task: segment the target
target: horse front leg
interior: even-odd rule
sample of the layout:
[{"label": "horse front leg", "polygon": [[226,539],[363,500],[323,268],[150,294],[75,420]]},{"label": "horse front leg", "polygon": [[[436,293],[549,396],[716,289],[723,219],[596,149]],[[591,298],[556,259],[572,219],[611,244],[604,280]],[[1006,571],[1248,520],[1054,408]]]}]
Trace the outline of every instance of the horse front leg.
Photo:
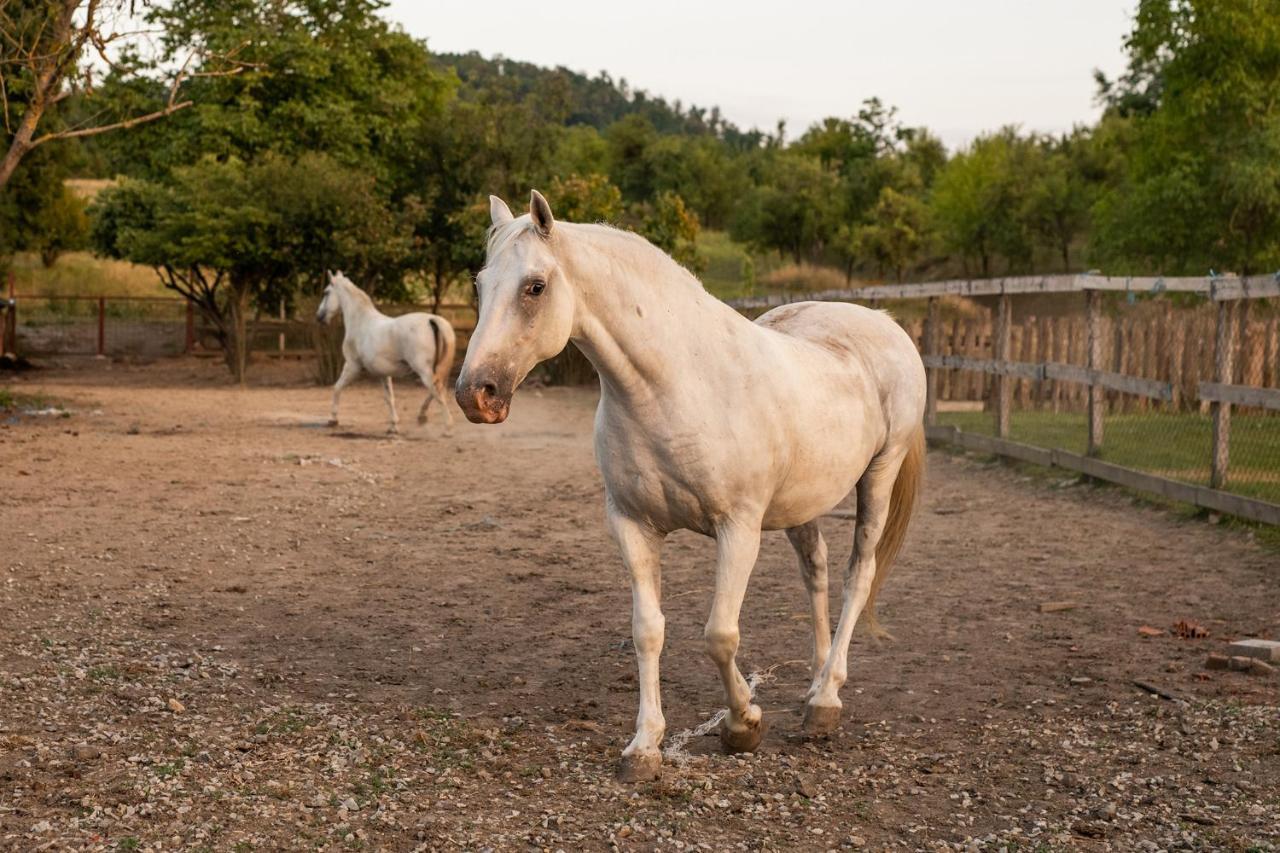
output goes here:
[{"label": "horse front leg", "polygon": [[658,778],[661,766],[661,743],[666,730],[661,705],[659,674],[659,660],[664,640],[665,619],[660,606],[661,585],[659,553],[662,537],[648,527],[619,514],[610,507],[608,514],[609,528],[620,550],[624,563],[630,574],[632,597],[632,633],[638,668],[640,698],[635,735],[623,752],[618,775],[622,782],[648,781]]},{"label": "horse front leg", "polygon": [[392,378],[388,376],[383,379],[384,395],[389,411],[389,424],[387,432],[392,435],[398,434],[398,415],[396,409],[394,395]]},{"label": "horse front leg", "polygon": [[815,520],[803,525],[787,529],[786,534],[797,555],[802,577],[810,598],[813,641],[810,674],[811,678],[816,676],[826,661],[831,646],[831,635],[828,596],[828,551],[819,526]]},{"label": "horse front leg", "polygon": [[338,425],[338,410],[340,394],[344,387],[356,379],[361,371],[358,363],[352,360],[346,360],[341,373],[333,388],[331,407],[331,415],[328,425],[333,427]]},{"label": "horse front leg", "polygon": [[843,605],[830,651],[824,664],[814,678],[808,693],[802,729],[810,736],[825,736],[835,730],[839,723],[842,706],[838,693],[847,678],[847,656],[855,624],[866,605],[877,569],[876,552],[889,514],[891,493],[905,454],[899,454],[894,457],[876,457],[857,484],[857,512],[853,550],[844,575]]},{"label": "horse front leg", "polygon": [[736,653],[739,646],[739,616],[749,578],[757,558],[760,541],[759,524],[728,524],[717,532],[717,566],[714,596],[710,615],[704,633],[707,652],[719,669],[727,700],[728,712],[721,724],[720,732],[722,747],[729,753],[753,752],[760,743],[764,730],[761,708],[751,703],[751,691],[736,664]]}]

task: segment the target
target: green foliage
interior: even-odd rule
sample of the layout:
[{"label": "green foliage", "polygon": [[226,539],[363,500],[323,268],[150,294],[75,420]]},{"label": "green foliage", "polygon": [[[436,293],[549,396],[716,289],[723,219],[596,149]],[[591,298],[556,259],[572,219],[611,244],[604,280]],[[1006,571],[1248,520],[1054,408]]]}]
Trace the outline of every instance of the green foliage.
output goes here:
[{"label": "green foliage", "polygon": [[1121,173],[1099,203],[1099,258],[1117,267],[1187,274],[1226,269],[1245,274],[1274,270],[1280,263],[1280,105],[1274,95],[1280,88],[1280,3],[1268,0],[1142,0],[1127,45],[1131,61],[1127,74],[1116,83],[1102,80],[1102,93],[1117,116],[1131,116],[1132,126]]},{"label": "green foliage", "polygon": [[672,191],[663,191],[651,205],[644,206],[639,232],[656,246],[669,254],[677,261],[696,273],[702,265],[697,243],[700,226],[697,216],[685,204],[683,199]]},{"label": "green foliage", "polygon": [[880,197],[871,213],[871,222],[858,228],[850,234],[857,255],[874,260],[879,267],[893,270],[898,281],[902,281],[905,269],[915,260],[924,244],[927,212],[924,202],[887,186],[882,189]]},{"label": "green foliage", "polygon": [[572,222],[616,222],[623,212],[621,191],[603,175],[594,173],[584,176],[573,174],[564,179],[554,177],[550,186],[550,196],[557,216]]},{"label": "green foliage", "polygon": [[246,316],[251,300],[268,307],[293,300],[298,292],[320,290],[325,269],[342,269],[377,293],[399,296],[411,243],[409,222],[402,214],[392,212],[376,192],[372,176],[341,166],[326,154],[305,154],[294,161],[270,152],[253,163],[205,157],[192,166],[176,168],[166,182],[128,180],[100,194],[94,205],[94,249],[105,255],[155,267],[169,287],[192,301],[217,328],[233,375],[242,380],[247,363]]},{"label": "green foliage", "polygon": [[980,137],[967,149],[956,154],[938,174],[932,193],[931,204],[934,228],[944,248],[959,255],[967,265],[975,261],[982,276],[992,275],[996,258],[1003,258],[1007,271],[1029,271],[1034,248],[1029,225],[1020,214],[1027,202],[1027,190],[1037,172],[1042,152],[1033,140],[1021,136],[1011,127],[997,133]]}]

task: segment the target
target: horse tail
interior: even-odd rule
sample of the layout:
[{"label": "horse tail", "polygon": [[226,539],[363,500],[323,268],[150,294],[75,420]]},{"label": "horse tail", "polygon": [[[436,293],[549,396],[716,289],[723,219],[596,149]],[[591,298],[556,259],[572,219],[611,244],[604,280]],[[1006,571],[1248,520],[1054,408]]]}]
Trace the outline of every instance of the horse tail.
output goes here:
[{"label": "horse tail", "polygon": [[907,452],[892,488],[887,519],[876,550],[876,570],[864,611],[868,630],[875,636],[884,638],[891,636],[877,621],[875,610],[877,596],[903,546],[923,480],[926,457],[925,431],[921,425],[911,437]]},{"label": "horse tail", "polygon": [[452,368],[456,350],[456,339],[451,325],[439,317],[431,316],[429,321],[434,337],[435,353],[433,373],[437,391],[443,396]]}]

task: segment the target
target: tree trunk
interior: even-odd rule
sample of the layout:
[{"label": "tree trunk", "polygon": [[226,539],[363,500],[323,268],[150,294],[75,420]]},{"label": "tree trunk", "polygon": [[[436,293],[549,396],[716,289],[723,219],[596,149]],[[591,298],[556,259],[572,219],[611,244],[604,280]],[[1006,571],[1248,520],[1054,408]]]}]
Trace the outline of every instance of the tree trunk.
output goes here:
[{"label": "tree trunk", "polygon": [[435,264],[432,313],[438,314],[441,306],[445,282],[443,267],[443,262],[438,259]]},{"label": "tree trunk", "polygon": [[246,385],[246,374],[249,357],[249,351],[247,333],[247,319],[250,287],[240,283],[233,283],[229,294],[228,305],[231,320],[230,339],[230,346],[226,353],[227,362],[233,376],[242,387]]},{"label": "tree trunk", "polygon": [[1062,258],[1064,263],[1063,272],[1069,272],[1071,268],[1070,266],[1069,251],[1069,241],[1064,241],[1062,245]]}]

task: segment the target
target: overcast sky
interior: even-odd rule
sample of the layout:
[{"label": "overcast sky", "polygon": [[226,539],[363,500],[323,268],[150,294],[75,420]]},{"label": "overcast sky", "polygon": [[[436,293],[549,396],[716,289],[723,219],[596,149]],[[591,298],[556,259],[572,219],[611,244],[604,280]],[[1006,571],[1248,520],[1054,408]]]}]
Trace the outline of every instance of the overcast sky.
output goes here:
[{"label": "overcast sky", "polygon": [[873,95],[898,108],[904,123],[931,127],[952,148],[983,132],[1012,122],[1027,130],[1060,131],[1097,117],[1092,72],[1097,67],[1112,75],[1123,68],[1122,40],[1128,31],[1135,0],[847,0],[843,2],[728,0],[449,0],[393,0],[386,14],[438,52],[480,52],[595,74],[602,69],[652,93],[704,106],[719,105],[727,118],[745,128],[772,129],[779,117],[787,119],[789,139],[824,115],[852,115],[862,100]]}]

